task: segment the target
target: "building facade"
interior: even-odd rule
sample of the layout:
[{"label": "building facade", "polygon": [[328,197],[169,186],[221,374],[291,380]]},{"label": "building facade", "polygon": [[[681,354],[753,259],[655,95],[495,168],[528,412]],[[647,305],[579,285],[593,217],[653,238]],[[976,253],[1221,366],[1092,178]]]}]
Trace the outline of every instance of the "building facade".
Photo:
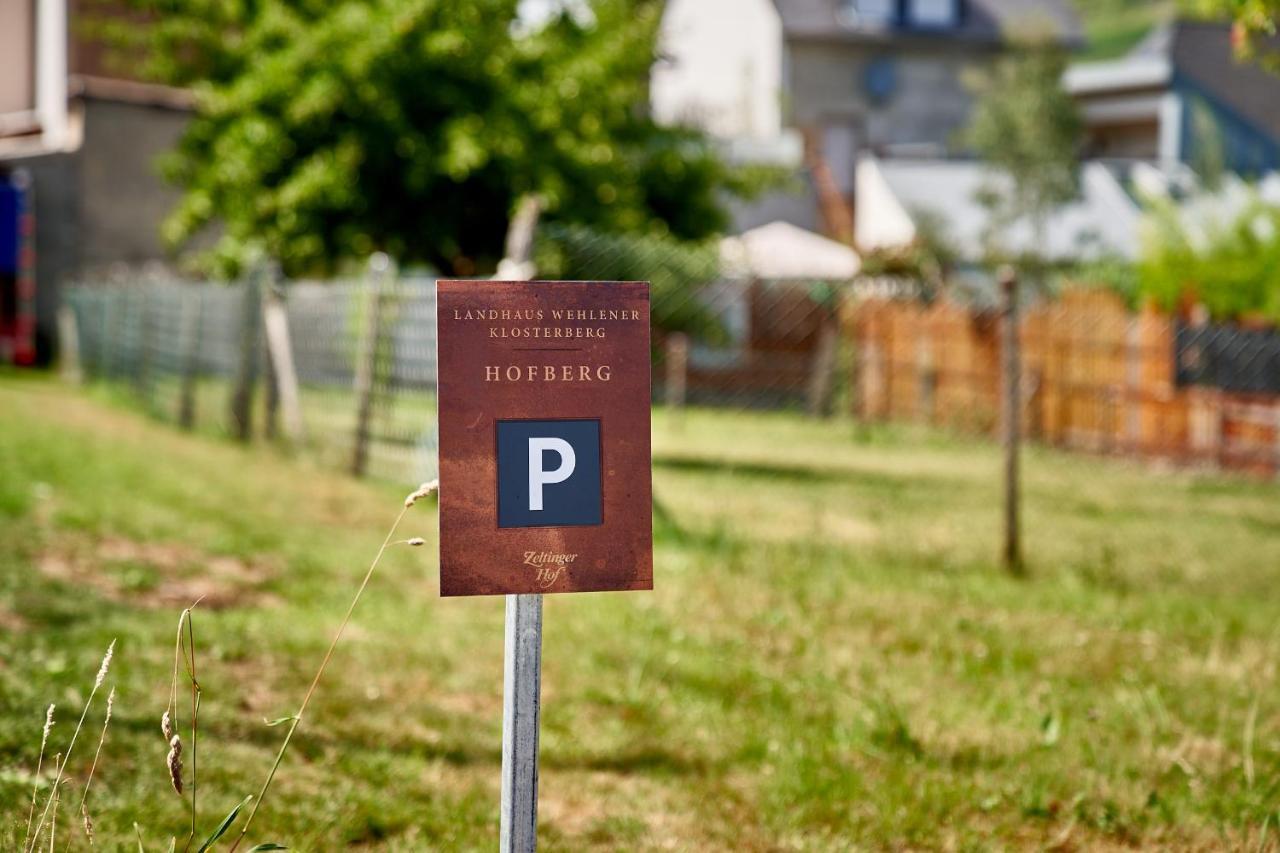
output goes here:
[{"label": "building facade", "polygon": [[[4,72],[0,77],[0,183],[20,194],[26,217],[0,217],[0,228],[25,227],[31,278],[24,286],[19,275],[0,270],[0,361],[41,362],[53,356],[55,319],[60,289],[77,278],[103,275],[120,266],[164,265],[168,258],[158,226],[180,195],[160,177],[157,160],[177,142],[189,119],[193,103],[189,92],[127,79],[108,65],[101,46],[77,37],[79,9],[67,0],[6,0],[0,6],[0,51]],[[11,245],[10,235],[0,235],[0,245]]]},{"label": "building facade", "polygon": [[851,239],[857,162],[864,155],[938,156],[950,150],[973,105],[966,78],[985,67],[1018,33],[1045,33],[1069,45],[1081,41],[1080,23],[1066,0],[793,0],[745,0],[671,0],[664,20],[661,62],[654,72],[653,105],[659,119],[692,122],[725,139],[731,153],[803,167],[799,187],[738,210],[738,226],[746,228],[779,218],[847,240]]}]

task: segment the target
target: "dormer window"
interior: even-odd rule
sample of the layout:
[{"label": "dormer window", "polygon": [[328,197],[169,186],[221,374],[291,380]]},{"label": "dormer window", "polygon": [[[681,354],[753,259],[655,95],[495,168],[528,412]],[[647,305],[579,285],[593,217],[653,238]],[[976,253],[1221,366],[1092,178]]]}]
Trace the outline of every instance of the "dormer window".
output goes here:
[{"label": "dormer window", "polygon": [[898,0],[838,0],[838,13],[841,23],[846,26],[858,28],[888,28],[897,24],[897,12]]},{"label": "dormer window", "polygon": [[952,29],[958,24],[960,0],[906,0],[906,21],[909,26],[925,29]]}]

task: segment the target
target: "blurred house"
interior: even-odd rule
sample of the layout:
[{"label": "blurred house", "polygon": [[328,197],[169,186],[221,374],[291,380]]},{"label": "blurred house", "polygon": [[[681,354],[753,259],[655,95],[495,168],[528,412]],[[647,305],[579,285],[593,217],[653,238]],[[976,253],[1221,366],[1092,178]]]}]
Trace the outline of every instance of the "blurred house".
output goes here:
[{"label": "blurred house", "polygon": [[1179,20],[1154,29],[1131,53],[1117,60],[1074,64],[1063,81],[1080,105],[1087,127],[1089,155],[1108,158],[1132,158],[1156,162],[1167,168],[1179,163],[1189,164],[1201,171],[1214,168],[1252,175],[1280,167],[1280,78],[1254,64],[1235,60],[1229,23]]},{"label": "blurred house", "polygon": [[[987,286],[986,275],[966,275],[980,269],[991,238],[991,211],[979,201],[985,194],[1008,192],[1008,176],[995,174],[980,162],[953,160],[883,160],[867,156],[858,165],[859,212],[855,240],[863,252],[904,248],[918,240],[940,242],[957,260],[960,274],[976,285]],[[1094,160],[1081,165],[1079,196],[1050,213],[1042,236],[1026,220],[1000,230],[996,247],[1003,253],[1014,255],[1034,253],[1051,262],[1112,257],[1134,260],[1139,250],[1140,207],[1110,167]]]},{"label": "blurred house", "polygon": [[845,240],[851,239],[857,162],[863,154],[941,155],[967,118],[973,101],[962,80],[968,70],[985,66],[1019,31],[1049,32],[1070,45],[1082,40],[1080,24],[1067,0],[669,0],[663,23],[660,61],[653,71],[651,96],[654,112],[661,121],[693,123],[723,138],[731,155],[741,160],[795,166],[801,171],[797,187],[736,210],[736,225],[742,230],[780,219]]},{"label": "blurred house", "polygon": [[[77,0],[2,0],[0,10],[0,205],[9,193],[25,211],[20,215],[0,215],[0,228],[27,227],[30,233],[16,235],[34,272],[27,280],[0,267],[0,362],[42,360],[51,354],[58,288],[75,276],[101,274],[116,266],[162,263],[166,257],[158,226],[179,196],[156,172],[156,158],[175,143],[187,123],[192,103],[188,92],[129,79],[131,73],[110,68],[101,47],[81,35]],[[0,247],[12,244],[13,235],[0,235]]]}]

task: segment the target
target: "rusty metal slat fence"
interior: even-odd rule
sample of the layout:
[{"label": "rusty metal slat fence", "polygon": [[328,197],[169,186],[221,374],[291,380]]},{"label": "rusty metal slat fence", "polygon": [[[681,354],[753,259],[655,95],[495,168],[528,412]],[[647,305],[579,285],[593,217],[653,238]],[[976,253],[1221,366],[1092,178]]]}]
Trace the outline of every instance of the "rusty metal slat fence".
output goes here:
[{"label": "rusty metal slat fence", "polygon": [[[1022,433],[1031,440],[1068,449],[1238,470],[1273,476],[1280,470],[1280,340],[1274,331],[1186,321],[1149,308],[1133,313],[1114,294],[1082,289],[1030,305],[1018,330],[1023,362],[1021,389]],[[844,314],[845,334],[855,345],[853,416],[870,421],[911,422],[984,435],[994,435],[998,424],[1001,349],[996,312],[950,302],[876,299],[847,303]]]}]

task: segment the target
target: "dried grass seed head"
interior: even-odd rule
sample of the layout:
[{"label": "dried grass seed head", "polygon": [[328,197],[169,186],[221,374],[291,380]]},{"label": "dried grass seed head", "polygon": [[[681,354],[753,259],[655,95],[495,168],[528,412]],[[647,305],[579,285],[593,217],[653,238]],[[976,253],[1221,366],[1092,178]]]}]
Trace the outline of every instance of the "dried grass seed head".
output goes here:
[{"label": "dried grass seed head", "polygon": [[406,540],[406,544],[412,547],[417,547],[425,545],[425,539],[421,537],[414,537]]},{"label": "dried grass seed head", "polygon": [[406,508],[413,506],[417,500],[427,497],[438,492],[439,488],[439,479],[422,483],[417,489],[406,497],[404,504]]},{"label": "dried grass seed head", "polygon": [[162,732],[167,742],[174,738],[176,735],[172,721],[170,711],[166,710],[162,715],[161,724]]},{"label": "dried grass seed head", "polygon": [[82,801],[81,806],[82,817],[84,830],[91,846],[94,846],[94,825],[84,803]]},{"label": "dried grass seed head", "polygon": [[42,733],[41,752],[45,749],[50,732],[54,724],[54,718],[55,704],[51,703],[47,708],[46,717]]},{"label": "dried grass seed head", "polygon": [[109,669],[110,664],[114,653],[115,640],[113,640],[109,646],[103,659],[96,677],[94,685],[95,690],[102,686]]},{"label": "dried grass seed head", "polygon": [[182,750],[182,743],[180,737],[175,734],[170,741],[170,750],[166,759],[166,763],[171,783],[174,789],[180,796],[183,792],[183,785],[182,774],[183,764],[181,760]]}]

